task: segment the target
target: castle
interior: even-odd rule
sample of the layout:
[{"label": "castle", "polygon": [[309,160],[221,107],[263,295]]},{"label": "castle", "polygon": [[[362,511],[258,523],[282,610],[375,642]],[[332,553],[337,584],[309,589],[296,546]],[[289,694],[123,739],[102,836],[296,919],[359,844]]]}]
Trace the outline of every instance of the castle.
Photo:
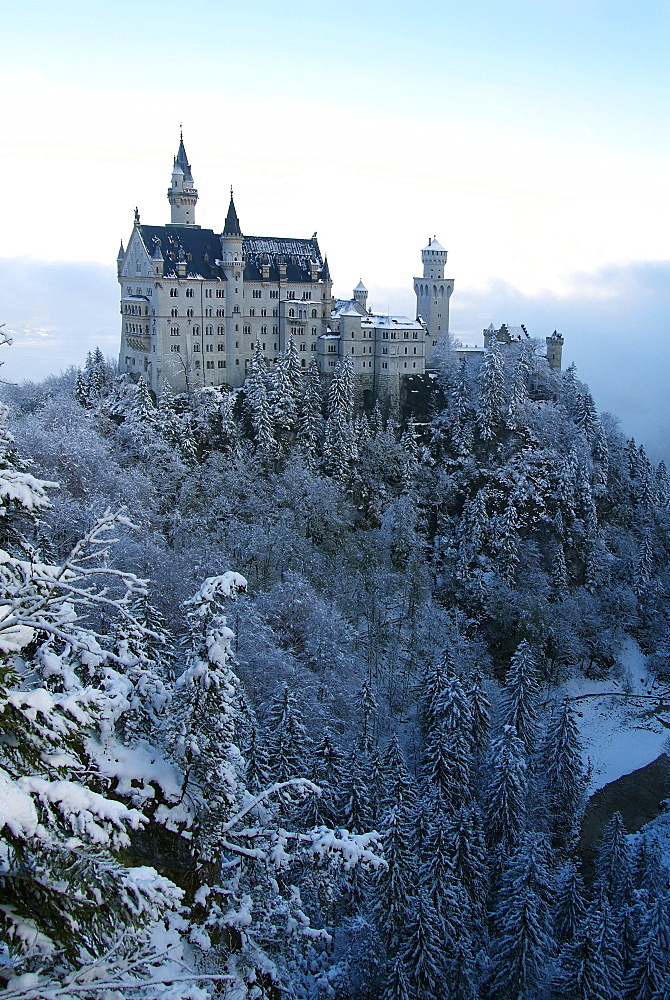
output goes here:
[{"label": "castle", "polygon": [[[322,375],[326,378],[345,355],[352,362],[357,390],[366,401],[378,398],[398,399],[403,378],[425,374],[433,347],[449,332],[449,302],[455,281],[443,277],[448,253],[435,238],[422,250],[423,276],[413,279],[417,302],[416,319],[376,313],[368,309],[366,287],[360,282],[349,300],[334,299],[327,257],[323,257],[315,234],[307,239],[243,235],[232,195],[222,233],[200,227],[194,220],[198,196],[181,135],[167,195],[171,210],[171,223],[161,226],[144,225],[136,209],[134,226],[126,249],[122,242],[116,262],[121,292],[122,330],[119,371],[142,377],[156,395],[166,379],[177,392],[209,385],[242,386],[256,341],[260,342],[265,357],[272,363],[292,339],[305,369],[313,356]],[[504,326],[495,335],[505,343]]]}]

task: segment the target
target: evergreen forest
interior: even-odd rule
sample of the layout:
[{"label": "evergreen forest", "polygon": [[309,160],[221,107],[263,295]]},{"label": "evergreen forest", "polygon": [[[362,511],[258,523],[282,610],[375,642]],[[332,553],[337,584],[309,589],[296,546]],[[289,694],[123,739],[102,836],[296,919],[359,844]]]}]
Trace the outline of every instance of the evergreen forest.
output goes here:
[{"label": "evergreen forest", "polygon": [[503,350],[496,342],[475,365],[446,345],[430,395],[431,413],[398,418],[378,404],[366,414],[357,405],[352,368],[345,358],[325,385],[315,366],[302,370],[293,343],[271,367],[257,345],[243,390],[203,387],[178,396],[166,384],[155,400],[144,381],[120,377],[98,349],[81,366],[41,382],[1,386],[0,456],[0,994],[25,1000],[667,1000],[670,995],[670,860],[644,831],[633,838],[615,811],[589,864],[577,848],[589,781],[576,700],[562,696],[568,678],[611,679],[623,643],[635,640],[662,689],[670,684],[670,480],[595,402],[573,366],[556,373],[527,341]]}]

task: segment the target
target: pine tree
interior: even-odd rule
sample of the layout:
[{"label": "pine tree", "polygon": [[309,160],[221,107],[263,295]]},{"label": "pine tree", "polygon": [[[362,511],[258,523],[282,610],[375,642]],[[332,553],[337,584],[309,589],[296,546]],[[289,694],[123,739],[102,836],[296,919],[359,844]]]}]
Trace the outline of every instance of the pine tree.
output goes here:
[{"label": "pine tree", "polygon": [[584,790],[585,784],[580,737],[574,714],[568,702],[564,701],[560,709],[551,720],[545,737],[543,774],[546,782],[546,790],[549,815],[549,828],[558,845],[569,850],[577,837],[584,805]]},{"label": "pine tree", "polygon": [[491,845],[504,855],[509,854],[517,842],[524,828],[526,819],[527,769],[524,744],[518,739],[514,726],[505,725],[501,734],[492,744],[490,766],[491,777],[487,793],[486,824],[488,838]]},{"label": "pine tree", "polygon": [[312,355],[305,379],[303,393],[300,405],[297,441],[299,449],[304,456],[309,468],[315,468],[324,427],[322,409],[321,378],[314,355]]},{"label": "pine tree", "polygon": [[411,995],[422,1000],[437,1000],[443,996],[442,986],[446,971],[446,958],[440,938],[440,922],[424,886],[420,886],[419,893],[408,921],[402,944],[402,953]]},{"label": "pine tree", "polygon": [[484,687],[481,674],[477,671],[472,676],[467,693],[469,704],[471,723],[471,746],[474,760],[478,760],[483,757],[488,741],[490,726],[490,702]]},{"label": "pine tree", "polygon": [[523,744],[527,754],[533,754],[537,748],[539,720],[539,693],[540,689],[538,671],[534,654],[528,642],[523,640],[513,655],[507,676],[502,705],[503,721],[508,726],[513,726],[519,739]]},{"label": "pine tree", "polygon": [[412,847],[412,831],[409,814],[400,807],[395,807],[387,814],[386,827],[382,837],[382,845],[386,862],[386,868],[377,872],[373,880],[374,909],[379,932],[390,954],[394,953],[402,940],[404,929],[416,904],[416,861]]},{"label": "pine tree", "polygon": [[555,947],[552,935],[550,916],[553,888],[549,868],[549,852],[541,836],[528,834],[515,851],[503,875],[493,920],[495,931],[492,953],[491,997],[501,1000],[515,1000],[520,997],[540,995],[548,976],[549,962]]},{"label": "pine tree", "polygon": [[293,693],[285,683],[271,704],[266,718],[268,766],[274,781],[282,782],[297,776],[306,776],[309,770],[307,762],[310,754],[310,744],[303,718]]},{"label": "pine tree", "polygon": [[576,940],[583,929],[583,925],[587,914],[587,906],[585,886],[580,873],[574,862],[568,861],[565,867],[563,875],[558,884],[555,900],[554,919],[554,929],[558,943],[562,945],[571,944]]},{"label": "pine tree", "polygon": [[627,834],[621,813],[616,811],[604,830],[596,861],[596,873],[599,886],[614,910],[618,910],[630,901],[632,889],[632,856],[631,849],[626,839]]},{"label": "pine tree", "polygon": [[494,439],[499,429],[503,409],[505,405],[505,385],[504,366],[499,342],[494,338],[489,349],[484,352],[484,359],[478,376],[479,392],[479,404],[477,414],[477,424],[481,439],[487,442]]}]

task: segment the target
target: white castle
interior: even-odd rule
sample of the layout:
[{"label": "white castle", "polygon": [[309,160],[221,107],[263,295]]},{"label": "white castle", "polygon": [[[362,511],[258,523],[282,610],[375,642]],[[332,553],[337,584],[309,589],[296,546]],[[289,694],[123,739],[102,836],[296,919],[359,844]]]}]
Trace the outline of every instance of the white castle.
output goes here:
[{"label": "white castle", "polygon": [[292,339],[305,369],[313,356],[323,377],[332,374],[339,359],[350,357],[358,390],[367,397],[397,396],[403,376],[424,375],[429,352],[449,330],[449,301],[455,282],[443,277],[448,252],[433,238],[422,251],[423,276],[414,279],[418,318],[373,313],[367,306],[368,291],[360,281],[349,300],[334,299],[327,258],[322,256],[315,233],[310,239],[243,235],[232,196],[222,233],[202,228],[194,222],[198,196],[182,138],[175,158],[168,195],[172,221],[164,226],[143,225],[136,209],[134,227],[126,249],[121,245],[117,260],[122,320],[120,371],[142,376],[156,394],[165,379],[178,391],[205,385],[242,386],[257,339],[268,361],[273,362]]},{"label": "white castle", "polygon": [[[177,392],[201,386],[242,386],[257,340],[267,360],[273,363],[292,339],[305,369],[313,356],[324,379],[331,375],[338,361],[348,356],[353,366],[357,390],[368,405],[375,397],[399,401],[403,381],[426,374],[433,349],[449,333],[449,304],[455,281],[444,277],[448,253],[434,237],[422,251],[423,275],[414,279],[417,318],[377,313],[367,308],[368,291],[360,281],[349,300],[334,299],[327,258],[322,257],[315,232],[311,238],[243,236],[232,194],[222,233],[195,224],[195,210],[198,198],[182,135],[167,195],[171,208],[171,222],[163,226],[143,225],[136,208],[134,227],[126,250],[122,243],[116,261],[121,292],[122,330],[119,371],[144,378],[156,395],[166,379]],[[502,326],[498,331],[491,326],[483,332],[485,348],[495,339],[504,347],[527,335],[525,329]],[[563,339],[557,333],[546,339],[548,366],[560,370]],[[484,352],[463,348],[457,355],[476,360]]]}]

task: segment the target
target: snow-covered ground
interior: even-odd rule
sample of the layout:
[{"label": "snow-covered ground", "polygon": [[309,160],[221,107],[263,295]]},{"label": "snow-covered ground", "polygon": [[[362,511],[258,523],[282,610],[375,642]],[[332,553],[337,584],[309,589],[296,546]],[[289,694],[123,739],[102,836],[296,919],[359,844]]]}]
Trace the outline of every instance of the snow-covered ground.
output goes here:
[{"label": "snow-covered ground", "polygon": [[670,735],[670,688],[661,684],[649,673],[644,655],[635,640],[629,637],[622,646],[619,657],[619,671],[617,679],[602,681],[574,678],[564,686],[564,693],[572,699],[584,747],[584,761],[590,768],[590,778],[587,790],[589,795],[605,785],[652,762],[666,749]]}]

